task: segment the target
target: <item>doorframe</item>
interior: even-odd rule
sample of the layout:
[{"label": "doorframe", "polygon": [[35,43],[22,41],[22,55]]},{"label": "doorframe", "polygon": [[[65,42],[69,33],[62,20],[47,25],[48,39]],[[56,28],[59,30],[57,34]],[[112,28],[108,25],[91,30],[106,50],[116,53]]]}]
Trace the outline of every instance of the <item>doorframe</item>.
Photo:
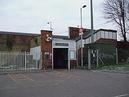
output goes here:
[{"label": "doorframe", "polygon": [[67,68],[68,70],[72,69],[70,67],[70,54],[69,56],[70,52],[69,48],[64,47],[66,48],[58,47],[53,47],[52,50],[52,70],[54,70],[54,49],[58,48],[61,49],[67,49],[68,51],[68,59],[67,66],[68,64]]},{"label": "doorframe", "polygon": [[68,70],[70,70],[70,51],[68,47]]}]

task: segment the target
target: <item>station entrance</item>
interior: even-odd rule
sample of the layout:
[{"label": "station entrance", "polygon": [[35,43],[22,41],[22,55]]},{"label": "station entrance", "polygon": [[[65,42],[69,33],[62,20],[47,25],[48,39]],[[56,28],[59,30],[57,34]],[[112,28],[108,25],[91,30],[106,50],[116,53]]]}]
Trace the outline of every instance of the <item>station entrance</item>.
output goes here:
[{"label": "station entrance", "polygon": [[54,64],[54,69],[67,69],[68,67],[68,48],[53,48],[53,56],[54,54],[53,59],[53,64],[54,62],[53,66]]}]

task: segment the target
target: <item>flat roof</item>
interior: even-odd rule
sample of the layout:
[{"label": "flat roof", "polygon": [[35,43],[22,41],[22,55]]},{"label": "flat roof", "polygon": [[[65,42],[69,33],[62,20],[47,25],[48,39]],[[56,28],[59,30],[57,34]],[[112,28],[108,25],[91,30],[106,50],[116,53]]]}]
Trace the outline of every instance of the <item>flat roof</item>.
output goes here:
[{"label": "flat roof", "polygon": [[0,35],[17,35],[30,36],[39,36],[40,34],[29,33],[17,32],[4,31],[0,31]]},{"label": "flat roof", "polygon": [[[98,30],[94,30],[94,34],[100,31],[108,31],[108,32],[113,32],[114,33],[118,32],[116,30],[111,30],[111,29],[98,29]],[[84,39],[91,36],[91,33],[90,32],[86,35],[83,36]],[[90,31],[90,30],[89,30]]]}]

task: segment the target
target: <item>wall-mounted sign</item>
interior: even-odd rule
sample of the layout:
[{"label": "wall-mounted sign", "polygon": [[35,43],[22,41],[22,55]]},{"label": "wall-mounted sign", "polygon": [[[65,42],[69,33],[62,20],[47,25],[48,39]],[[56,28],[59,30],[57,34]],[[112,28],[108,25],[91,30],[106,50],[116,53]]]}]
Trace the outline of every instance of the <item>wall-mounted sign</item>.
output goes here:
[{"label": "wall-mounted sign", "polygon": [[69,44],[67,43],[55,43],[56,46],[69,46]]},{"label": "wall-mounted sign", "polygon": [[46,35],[45,41],[46,40],[48,42],[52,40],[52,39],[51,35],[47,34]]},{"label": "wall-mounted sign", "polygon": [[70,59],[72,60],[76,60],[76,55],[75,51],[70,51]]}]

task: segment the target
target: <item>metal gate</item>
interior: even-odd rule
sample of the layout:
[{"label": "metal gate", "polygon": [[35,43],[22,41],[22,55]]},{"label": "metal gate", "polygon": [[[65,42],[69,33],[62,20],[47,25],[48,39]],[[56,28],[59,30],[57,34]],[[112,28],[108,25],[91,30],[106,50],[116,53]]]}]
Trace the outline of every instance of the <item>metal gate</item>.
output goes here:
[{"label": "metal gate", "polygon": [[6,71],[17,70],[26,70],[39,69],[40,61],[41,60],[38,60],[34,59],[34,58],[33,54],[31,54],[28,52],[0,52],[0,73],[2,70],[2,72]]},{"label": "metal gate", "polygon": [[88,69],[94,69],[98,67],[99,58],[98,60],[99,57],[98,54],[98,49],[88,49]]}]

